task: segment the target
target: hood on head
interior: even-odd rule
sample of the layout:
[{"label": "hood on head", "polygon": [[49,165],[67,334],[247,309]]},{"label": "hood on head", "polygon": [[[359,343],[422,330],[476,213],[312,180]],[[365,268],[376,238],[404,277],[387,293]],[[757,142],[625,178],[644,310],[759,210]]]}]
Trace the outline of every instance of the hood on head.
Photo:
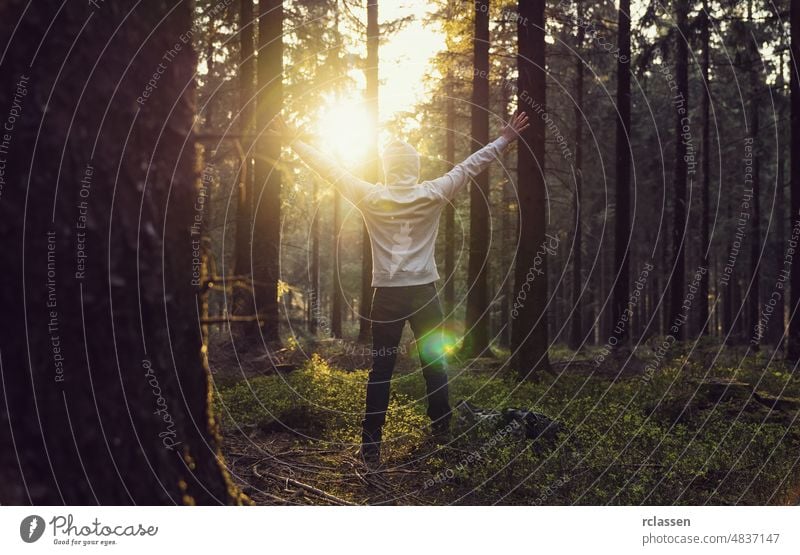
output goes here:
[{"label": "hood on head", "polygon": [[385,146],[382,153],[382,161],[386,185],[407,185],[412,186],[417,184],[419,180],[420,168],[420,157],[416,150],[409,144],[399,139],[394,139]]}]

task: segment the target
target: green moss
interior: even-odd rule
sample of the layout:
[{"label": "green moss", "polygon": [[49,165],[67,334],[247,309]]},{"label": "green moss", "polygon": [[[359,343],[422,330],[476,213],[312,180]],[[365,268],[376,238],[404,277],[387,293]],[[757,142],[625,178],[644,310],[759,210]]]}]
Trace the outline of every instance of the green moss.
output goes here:
[{"label": "green moss", "polygon": [[[480,433],[459,435],[452,447],[429,456],[419,463],[430,476],[451,472],[425,491],[436,502],[490,502],[552,504],[757,504],[782,502],[800,477],[800,469],[794,467],[800,441],[797,429],[789,427],[794,414],[778,414],[761,405],[735,399],[722,403],[703,403],[698,394],[697,381],[709,377],[744,381],[773,396],[798,396],[798,380],[780,364],[765,371],[756,359],[746,360],[744,366],[721,366],[708,369],[694,368],[694,357],[687,360],[681,352],[646,382],[634,377],[619,380],[566,373],[539,383],[519,383],[512,372],[481,369],[451,370],[451,401],[466,399],[479,406],[497,410],[507,407],[532,408],[562,422],[565,430],[551,446],[511,437],[490,444]],[[222,389],[216,399],[224,430],[298,416],[297,426],[310,419],[320,424],[308,435],[316,441],[350,443],[358,441],[367,371],[343,371],[330,367],[316,355],[304,367],[286,376],[260,377]],[[395,378],[385,433],[388,458],[397,461],[420,450],[425,427],[424,381],[418,371]],[[465,453],[478,452],[478,459],[465,464]]]}]

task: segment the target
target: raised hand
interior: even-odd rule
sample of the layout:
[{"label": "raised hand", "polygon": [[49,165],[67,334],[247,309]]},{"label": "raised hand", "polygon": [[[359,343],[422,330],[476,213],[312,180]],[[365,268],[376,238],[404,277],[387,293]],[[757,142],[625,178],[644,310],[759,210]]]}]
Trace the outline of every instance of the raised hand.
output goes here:
[{"label": "raised hand", "polygon": [[519,137],[523,131],[529,127],[528,118],[527,114],[524,112],[520,112],[513,117],[504,127],[502,130],[501,135],[509,141],[513,141]]}]

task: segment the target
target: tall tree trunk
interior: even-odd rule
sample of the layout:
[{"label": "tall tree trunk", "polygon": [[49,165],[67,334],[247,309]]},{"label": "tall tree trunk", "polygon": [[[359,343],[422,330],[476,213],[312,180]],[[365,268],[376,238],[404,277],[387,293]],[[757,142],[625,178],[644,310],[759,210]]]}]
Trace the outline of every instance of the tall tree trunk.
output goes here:
[{"label": "tall tree trunk", "polygon": [[[1,8],[0,36],[7,37],[18,26],[0,70],[5,77],[0,86],[0,113],[18,112],[0,145],[6,164],[4,178],[17,186],[4,188],[0,205],[0,261],[8,284],[1,288],[0,372],[5,393],[0,400],[0,504],[229,504],[240,498],[222,463],[211,399],[210,379],[197,319],[202,263],[197,253],[203,211],[194,209],[204,201],[194,148],[186,145],[195,117],[195,55],[185,30],[192,28],[190,2],[153,1],[137,14],[136,24],[123,24],[136,2],[121,0],[94,10],[81,3],[12,3]],[[164,65],[156,89],[145,88],[160,63]]]},{"label": "tall tree trunk", "polygon": [[259,22],[257,67],[259,95],[257,106],[257,153],[255,160],[253,251],[252,261],[254,285],[254,297],[262,341],[269,345],[280,344],[279,329],[278,282],[280,274],[280,259],[281,175],[276,163],[280,156],[281,145],[278,139],[266,134],[266,128],[275,116],[279,114],[282,106],[282,81],[283,57],[282,34],[283,9],[281,0],[259,0]]},{"label": "tall tree trunk", "polygon": [[600,254],[599,273],[600,295],[598,301],[598,310],[600,310],[599,329],[602,344],[605,343],[612,329],[611,320],[611,313],[607,301],[610,296],[609,279],[609,255],[604,248]]},{"label": "tall tree trunk", "polygon": [[[793,234],[795,226],[800,226],[800,157],[796,154],[800,152],[800,0],[791,0],[790,10],[791,40],[790,84],[791,106],[790,122],[791,142],[790,170],[791,212],[791,229]],[[800,298],[800,255],[792,258],[791,277],[791,293],[789,329],[787,347],[787,358],[792,361],[800,360]]]},{"label": "tall tree trunk", "polygon": [[[343,293],[341,285],[341,265],[339,247],[339,243],[341,228],[341,197],[338,191],[334,187],[333,194],[332,237],[332,282],[330,328],[330,335],[335,338],[343,338],[342,323]],[[338,37],[340,32],[339,0],[336,0],[334,6],[334,28]],[[340,59],[340,48],[335,48],[331,54],[336,56],[337,67]]]},{"label": "tall tree trunk", "polygon": [[743,324],[746,314],[743,296],[742,279],[737,273],[733,273],[730,282],[731,292],[732,322],[731,335],[729,343],[734,344],[741,344],[746,332],[745,326]]},{"label": "tall tree trunk", "polygon": [[[786,217],[784,184],[785,178],[785,145],[784,126],[780,125],[777,132],[778,138],[776,184],[776,225],[775,229],[776,237],[775,243],[774,270],[775,279],[779,279],[782,275],[785,244]],[[768,331],[769,342],[778,349],[782,345],[785,328],[785,290],[777,301]],[[784,70],[784,56],[781,52],[779,58],[780,76]],[[778,110],[779,121],[784,119],[785,113],[783,109]],[[782,96],[785,92],[785,81],[780,78]]]},{"label": "tall tree trunk", "polygon": [[749,331],[751,335],[751,346],[754,351],[758,351],[763,329],[758,328],[760,307],[759,299],[760,289],[761,232],[760,227],[760,163],[758,150],[759,116],[758,89],[756,86],[753,91],[753,97],[751,105],[752,118],[751,125],[751,135],[753,143],[753,173],[752,177],[753,213],[751,220],[751,281],[748,296],[748,309]]},{"label": "tall tree trunk", "polygon": [[312,242],[310,268],[310,286],[311,294],[309,300],[310,305],[309,322],[309,333],[316,334],[318,330],[318,323],[320,311],[320,244],[319,221],[319,207],[318,203],[319,187],[319,182],[315,177],[313,188],[313,213],[311,227]]},{"label": "tall tree trunk", "polygon": [[343,296],[340,272],[341,272],[340,251],[339,239],[341,230],[341,197],[338,191],[334,191],[334,196],[333,221],[332,225],[333,229],[332,237],[333,241],[333,273],[331,313],[331,335],[336,338],[342,338],[342,318]]},{"label": "tall tree trunk", "polygon": [[[701,222],[701,249],[704,267],[709,268],[711,247],[710,242],[710,165],[711,153],[710,130],[710,105],[711,99],[709,78],[710,60],[710,15],[708,11],[708,0],[703,0],[702,48],[702,74],[703,78],[702,113],[702,162],[702,170],[703,178],[701,196],[702,207]],[[709,304],[709,284],[710,270],[701,276],[699,292],[698,330],[700,335],[708,334]]]},{"label": "tall tree trunk", "polygon": [[722,315],[721,292],[719,283],[720,273],[720,268],[719,257],[713,257],[713,272],[712,276],[715,284],[714,299],[715,310],[711,313],[712,323],[712,327],[709,333],[713,336],[718,336],[721,334],[722,324]]},{"label": "tall tree trunk", "polygon": [[[250,234],[253,212],[253,174],[252,145],[248,137],[253,136],[255,83],[255,66],[253,0],[241,0],[239,17],[240,41],[239,92],[239,128],[244,137],[240,143],[242,147],[242,157],[240,161],[235,242],[235,255],[234,272],[236,276],[244,276],[250,274],[250,257],[251,251]],[[252,283],[245,286],[238,280],[234,285],[233,294],[233,311],[235,315],[253,316],[255,312],[252,288]],[[246,323],[243,327],[252,327],[252,333],[247,335],[257,335],[254,323]]]},{"label": "tall tree trunk", "polygon": [[[498,277],[502,277],[500,293],[501,299],[498,326],[498,343],[500,347],[509,348],[511,339],[510,334],[511,329],[510,315],[513,280],[510,275],[510,270],[512,259],[510,249],[513,239],[511,215],[509,207],[513,201],[513,182],[510,177],[510,167],[511,149],[506,149],[503,154],[502,166],[504,170],[503,186],[500,192],[501,197],[500,208],[501,221],[500,226],[501,233],[498,247],[500,263],[500,271]],[[511,99],[508,72],[507,68],[503,75],[501,93],[501,115],[506,121],[509,117],[509,110]]]},{"label": "tall tree trunk", "polygon": [[584,62],[582,53],[585,36],[584,13],[584,5],[582,1],[577,1],[577,33],[575,49],[577,53],[575,64],[576,74],[574,119],[575,131],[575,156],[574,173],[575,177],[574,208],[574,245],[572,275],[572,315],[569,346],[576,351],[583,345],[584,337],[582,318],[582,308],[584,304],[581,300],[582,296],[581,292],[583,284],[582,273],[582,224],[581,209],[583,177],[582,173],[583,163],[583,132]]},{"label": "tall tree trunk", "polygon": [[[489,221],[489,175],[487,170],[476,176],[470,187],[470,226],[468,272],[468,286],[466,320],[466,329],[462,354],[467,357],[490,356],[488,327],[489,321],[488,299]],[[489,143],[489,0],[475,0],[474,49],[474,64],[471,115],[471,139],[473,150],[478,150]]]},{"label": "tall tree trunk", "polygon": [[[597,318],[596,305],[599,294],[599,288],[597,284],[597,273],[596,268],[587,269],[586,283],[587,288],[583,298],[583,307],[585,314],[583,320],[585,324],[586,341],[590,344],[596,344],[598,340],[597,327],[594,320]],[[588,252],[591,248],[590,241],[586,241],[586,246]],[[591,221],[588,221],[587,228],[592,225]]]},{"label": "tall tree trunk", "polygon": [[[749,289],[747,293],[747,325],[746,330],[750,337],[750,345],[753,351],[759,350],[763,328],[758,328],[760,308],[759,304],[761,243],[760,222],[760,184],[759,180],[760,166],[758,150],[759,116],[759,102],[758,98],[759,90],[758,62],[761,61],[757,49],[749,48],[751,55],[749,59],[754,65],[750,75],[751,85],[750,90],[751,98],[750,105],[751,119],[749,128],[752,150],[752,174],[751,178],[753,202],[753,214],[750,220],[752,237],[751,242],[751,267]],[[752,0],[748,0],[747,13],[748,23],[753,29],[752,6]]]},{"label": "tall tree trunk", "polygon": [[[688,0],[678,0],[676,4],[676,12],[678,32],[676,36],[676,55],[675,66],[677,93],[673,100],[673,107],[675,111],[675,153],[673,223],[672,235],[673,265],[670,280],[670,326],[675,325],[682,317],[685,275],[685,237],[687,218],[687,163],[686,158],[687,146],[682,137],[684,125],[688,125],[689,111],[688,68],[688,33],[687,24]],[[678,325],[675,340],[681,340],[684,335],[685,325]]]},{"label": "tall tree trunk", "polygon": [[[513,365],[523,378],[533,378],[543,371],[549,371],[547,322],[545,312],[547,297],[547,255],[538,251],[549,244],[546,235],[546,191],[544,177],[545,143],[545,124],[540,117],[531,117],[531,126],[524,132],[518,145],[518,192],[520,216],[520,239],[515,268],[515,291],[519,297],[525,291],[525,300],[514,299],[512,313],[512,341]],[[518,27],[518,89],[520,96],[520,107],[524,109],[526,105],[546,107],[545,85],[546,81],[545,65],[544,0],[520,0]],[[536,277],[530,281],[529,272]]]},{"label": "tall tree trunk", "polygon": [[[509,175],[504,184],[501,192],[502,198],[501,227],[501,264],[503,280],[499,327],[499,347],[508,348],[511,343],[511,324],[510,315],[514,283],[513,274],[511,273],[512,255],[511,248],[514,243],[514,224],[516,220],[512,218],[511,207],[514,203],[514,184]],[[510,168],[511,153],[507,150],[503,156],[503,168]]]},{"label": "tall tree trunk", "polygon": [[[455,302],[455,208],[453,199],[445,208],[445,253],[444,260],[446,280],[444,286],[444,302],[447,325],[451,329],[454,318]],[[446,85],[446,132],[445,161],[448,171],[455,165],[455,105],[453,95],[453,73],[448,73]]]},{"label": "tall tree trunk", "polygon": [[[723,305],[722,326],[722,335],[726,342],[731,342],[734,331],[734,289],[736,286],[737,273],[735,264],[731,268],[731,272],[724,286],[720,285],[721,301]],[[729,219],[733,218],[733,201],[730,195],[726,195],[725,212],[725,216]],[[727,261],[728,257],[726,252],[722,262],[723,266]]]},{"label": "tall tree trunk", "polygon": [[[776,200],[776,231],[774,265],[774,274],[776,278],[781,274],[785,245],[785,194],[783,189],[784,175],[784,157],[782,152],[784,148],[783,137],[781,132],[779,141],[778,166],[776,179],[777,183]],[[776,349],[781,348],[785,326],[785,307],[784,294],[777,300],[772,319],[767,330],[769,343],[775,345]]]},{"label": "tall tree trunk", "polygon": [[[380,32],[378,20],[378,5],[377,0],[367,0],[367,52],[366,75],[366,103],[371,126],[370,149],[368,156],[368,168],[366,178],[368,182],[375,183],[379,180],[379,174],[377,146],[378,142],[379,92],[379,46]],[[369,235],[365,224],[362,226],[362,261],[360,315],[358,340],[362,342],[369,342],[371,333],[370,317],[372,297],[372,255]]]},{"label": "tall tree trunk", "polygon": [[[201,250],[202,256],[206,263],[204,269],[207,274],[213,276],[218,275],[216,267],[210,231],[213,227],[214,183],[213,159],[215,155],[215,150],[211,150],[208,154],[207,165],[201,177],[203,187],[207,188],[203,205],[204,216],[201,228]],[[204,54],[207,71],[206,76],[210,85],[213,79],[215,69],[214,50],[214,42],[216,31],[216,22],[214,16],[210,17],[205,30],[205,50]],[[206,289],[203,293],[202,301],[200,305],[200,319],[208,319],[209,313],[222,314],[227,311],[223,299],[211,294],[211,289]],[[207,133],[213,133],[214,127],[215,100],[212,95],[206,101],[203,107],[203,130]],[[201,332],[203,336],[203,342],[207,343],[209,336],[209,325],[201,325]],[[222,327],[217,323],[217,329]],[[219,145],[213,145],[215,149]],[[203,156],[206,156],[205,150]]]},{"label": "tall tree trunk", "polygon": [[631,164],[630,129],[631,107],[630,74],[630,0],[620,0],[618,15],[618,45],[619,51],[617,67],[617,108],[618,116],[616,124],[616,179],[615,202],[615,278],[612,301],[612,332],[619,346],[628,340],[630,321],[623,321],[623,314],[628,309],[629,291],[629,253],[628,246],[631,234],[630,213],[630,182]]}]

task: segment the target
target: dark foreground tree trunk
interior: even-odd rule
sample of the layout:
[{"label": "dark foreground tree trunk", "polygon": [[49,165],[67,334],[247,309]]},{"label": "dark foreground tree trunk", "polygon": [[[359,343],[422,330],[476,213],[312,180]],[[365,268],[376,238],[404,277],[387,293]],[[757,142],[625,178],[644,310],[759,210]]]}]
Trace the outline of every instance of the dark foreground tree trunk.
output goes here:
[{"label": "dark foreground tree trunk", "polygon": [[[470,187],[470,226],[469,235],[468,286],[464,343],[462,354],[467,357],[484,356],[489,354],[489,334],[488,289],[487,274],[489,263],[489,178],[487,169],[476,177]],[[489,0],[476,0],[475,5],[474,62],[471,126],[472,151],[478,150],[489,142]]]},{"label": "dark foreground tree trunk", "polygon": [[520,108],[531,113],[531,126],[523,135],[518,145],[518,192],[520,216],[520,229],[515,272],[515,288],[512,300],[512,353],[514,366],[523,378],[532,378],[542,371],[549,370],[547,325],[545,311],[547,296],[547,251],[552,252],[552,241],[546,237],[546,193],[544,177],[545,131],[544,121],[533,114],[532,106],[545,106],[545,79],[544,0],[520,1],[518,29],[518,89]]},{"label": "dark foreground tree trunk", "polygon": [[[69,2],[57,16],[58,3],[35,2],[22,14],[25,2],[7,2],[0,7],[0,37],[5,45],[15,24],[20,22],[1,68],[0,115],[17,114],[1,144],[5,184],[0,197],[0,261],[6,281],[0,291],[3,316],[0,334],[0,446],[0,501],[4,504],[112,504],[233,503],[238,497],[220,457],[207,368],[198,322],[199,237],[202,228],[204,198],[191,133],[195,108],[193,78],[196,60],[191,45],[191,2],[152,1],[135,9],[133,0],[103,3],[98,9],[84,2]],[[131,9],[134,13],[111,38]],[[157,87],[149,85],[158,73]]]}]

